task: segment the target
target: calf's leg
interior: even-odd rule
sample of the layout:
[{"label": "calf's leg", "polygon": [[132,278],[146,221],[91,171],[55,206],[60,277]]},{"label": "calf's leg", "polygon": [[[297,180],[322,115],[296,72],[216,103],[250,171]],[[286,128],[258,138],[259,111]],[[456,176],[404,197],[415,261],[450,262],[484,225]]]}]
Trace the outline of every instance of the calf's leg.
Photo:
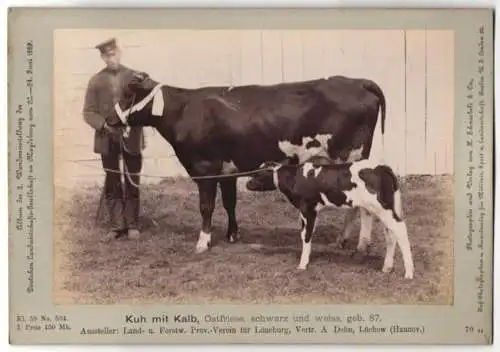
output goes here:
[{"label": "calf's leg", "polygon": [[[401,219],[395,219],[391,211],[387,210],[384,210],[380,217],[381,222],[388,228],[389,236],[393,236],[393,241],[398,244],[402,253],[405,270],[405,279],[413,279],[414,273],[414,265],[405,222]],[[389,244],[386,256],[383,268],[388,269],[385,264],[392,264],[394,255],[394,249],[390,250]],[[394,246],[394,244],[390,244],[390,245]]]},{"label": "calf's leg", "polygon": [[236,242],[239,238],[237,221],[236,220],[235,211],[237,199],[236,186],[236,179],[232,179],[228,180],[220,181],[220,185],[222,196],[223,205],[227,213],[228,219],[227,238],[230,243]]},{"label": "calf's leg", "polygon": [[338,248],[345,248],[346,244],[348,240],[351,236],[354,229],[354,221],[358,214],[360,215],[360,235],[358,241],[357,247],[357,251],[363,255],[367,254],[369,245],[371,244],[371,236],[373,219],[370,213],[364,209],[359,207],[356,207],[348,211],[344,224],[342,235],[337,238],[336,244]]},{"label": "calf's leg", "polygon": [[359,208],[361,217],[360,226],[360,234],[357,247],[357,251],[363,254],[367,254],[369,245],[371,244],[371,237],[373,221],[373,218],[370,212],[363,208]]},{"label": "calf's leg", "polygon": [[344,221],[344,226],[342,232],[342,233],[337,239],[336,244],[338,248],[344,248],[354,229],[354,219],[358,216],[359,210],[360,209],[356,207],[352,209],[348,209],[346,217]]},{"label": "calf's leg", "polygon": [[302,249],[300,261],[298,268],[300,270],[305,270],[309,262],[311,251],[311,247],[312,237],[315,227],[317,214],[316,211],[309,209],[305,211],[301,211],[302,228],[301,233],[302,245]]},{"label": "calf's leg", "polygon": [[215,206],[215,202],[217,187],[217,181],[210,180],[206,180],[198,182],[199,196],[199,201],[200,211],[202,218],[202,228],[200,232],[198,241],[196,245],[196,252],[201,253],[208,250],[209,246],[211,242],[212,222],[212,217]]},{"label": "calf's leg", "polygon": [[394,236],[390,233],[389,232],[387,228],[384,228],[384,233],[386,244],[386,254],[382,271],[385,273],[391,272],[393,268],[395,250],[397,242],[395,236]]},{"label": "calf's leg", "polygon": [[414,273],[414,265],[411,251],[411,247],[409,241],[407,233],[407,227],[405,222],[401,221],[393,226],[395,235],[397,239],[398,244],[402,253],[405,269],[405,278],[409,279],[413,279]]}]

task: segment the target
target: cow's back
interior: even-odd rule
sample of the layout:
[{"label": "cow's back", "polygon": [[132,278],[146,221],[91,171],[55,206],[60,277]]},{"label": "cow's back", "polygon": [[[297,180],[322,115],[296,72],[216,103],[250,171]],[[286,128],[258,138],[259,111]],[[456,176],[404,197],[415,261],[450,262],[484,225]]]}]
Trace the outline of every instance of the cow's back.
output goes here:
[{"label": "cow's back", "polygon": [[358,109],[363,112],[367,106],[370,106],[378,108],[379,98],[369,89],[367,87],[375,84],[374,82],[366,79],[351,78],[343,76],[333,76],[318,82],[315,89],[326,97],[326,99],[340,111],[351,112],[356,109]]},{"label": "cow's back", "polygon": [[[378,115],[379,104],[375,95],[366,88],[368,80],[350,78],[342,76],[334,76],[323,79],[317,79],[299,82],[289,82],[270,85],[252,85],[229,87],[207,87],[189,91],[190,98],[186,100],[188,105],[184,110],[185,131],[201,137],[195,139],[211,144],[217,145],[218,152],[224,160],[231,160],[241,171],[255,168],[263,162],[269,160],[279,161],[286,157],[290,157],[288,149],[282,149],[280,143],[291,143],[291,149],[294,145],[307,149],[307,138],[312,138],[329,136],[327,144],[322,147],[332,160],[348,160],[351,151],[367,145],[366,140],[371,137]],[[364,155],[368,153],[363,149]],[[206,125],[202,126],[201,121]]]},{"label": "cow's back", "polygon": [[[291,140],[296,138],[297,133],[307,133],[317,130],[317,124],[321,124],[322,119],[321,112],[328,109],[324,97],[315,89],[318,81],[307,81],[309,82],[289,83],[267,86],[249,86],[235,87],[225,92],[221,95],[208,95],[206,99],[213,108],[218,118],[222,120],[230,134],[240,139],[248,136],[252,138],[256,135],[262,135],[261,142],[265,142],[266,138],[272,139],[274,144],[278,140]],[[312,117],[317,109],[317,118]],[[315,125],[307,128],[304,124]]]}]

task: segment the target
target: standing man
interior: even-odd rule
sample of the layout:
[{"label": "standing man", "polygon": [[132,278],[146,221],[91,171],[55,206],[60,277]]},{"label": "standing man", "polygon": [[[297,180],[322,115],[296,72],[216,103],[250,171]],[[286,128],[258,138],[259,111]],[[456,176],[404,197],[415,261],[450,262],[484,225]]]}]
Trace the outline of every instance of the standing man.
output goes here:
[{"label": "standing man", "polygon": [[133,174],[140,173],[142,168],[142,152],[145,144],[142,127],[133,127],[126,138],[123,134],[123,130],[107,125],[106,118],[115,114],[114,109],[115,103],[120,99],[124,86],[132,79],[134,71],[120,63],[121,53],[114,37],[94,47],[100,51],[101,57],[106,66],[92,77],[88,84],[83,111],[84,121],[94,129],[94,152],[101,155],[102,165],[105,172],[104,192],[105,200],[111,222],[111,228],[103,240],[110,240],[127,233],[130,239],[138,239],[140,235],[138,224],[139,220],[140,204],[139,175],[124,175],[125,181],[122,185],[119,163],[120,156],[122,157],[125,165],[124,171]]}]

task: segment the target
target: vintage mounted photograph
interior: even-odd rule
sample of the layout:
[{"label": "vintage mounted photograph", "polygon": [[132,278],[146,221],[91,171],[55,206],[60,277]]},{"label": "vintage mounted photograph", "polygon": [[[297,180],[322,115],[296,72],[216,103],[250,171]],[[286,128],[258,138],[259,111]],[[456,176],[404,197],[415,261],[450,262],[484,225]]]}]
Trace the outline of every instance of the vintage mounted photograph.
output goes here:
[{"label": "vintage mounted photograph", "polygon": [[282,304],[453,305],[454,204],[455,36],[451,29],[413,29],[56,29],[53,33],[53,181],[54,185],[53,246],[53,303],[58,305],[173,304]]}]

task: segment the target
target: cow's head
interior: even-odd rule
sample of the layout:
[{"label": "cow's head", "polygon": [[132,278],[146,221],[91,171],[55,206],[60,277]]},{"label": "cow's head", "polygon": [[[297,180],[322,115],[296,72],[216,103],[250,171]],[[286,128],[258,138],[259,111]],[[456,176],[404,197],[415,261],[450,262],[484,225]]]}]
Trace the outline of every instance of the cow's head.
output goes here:
[{"label": "cow's head", "polygon": [[155,121],[163,112],[164,101],[161,86],[158,82],[150,78],[148,74],[143,72],[134,72],[132,78],[124,84],[122,95],[120,99],[115,105],[115,114],[111,119],[110,125],[147,126],[154,125]]},{"label": "cow's head", "polygon": [[283,165],[275,162],[264,162],[260,167],[262,171],[252,177],[246,184],[246,188],[251,191],[262,192],[268,191],[272,191],[277,189],[277,170]]}]

